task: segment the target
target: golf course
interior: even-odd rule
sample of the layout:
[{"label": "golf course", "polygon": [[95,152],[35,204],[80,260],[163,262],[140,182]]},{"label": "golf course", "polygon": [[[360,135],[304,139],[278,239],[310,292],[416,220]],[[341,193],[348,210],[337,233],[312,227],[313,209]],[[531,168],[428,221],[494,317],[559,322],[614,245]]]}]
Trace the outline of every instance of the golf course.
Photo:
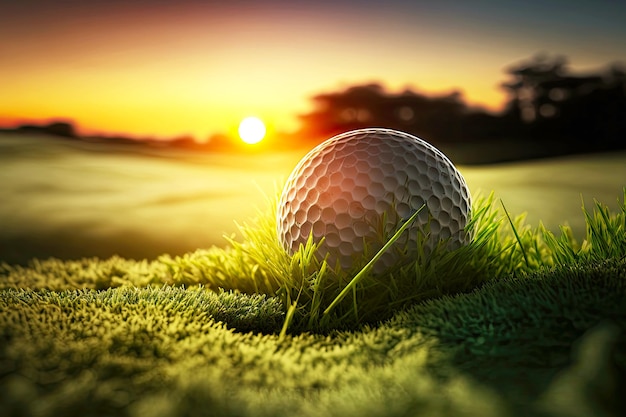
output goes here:
[{"label": "golf course", "polygon": [[[42,136],[5,135],[0,135],[0,195],[4,196],[0,209],[0,262],[25,263],[34,257],[72,259],[95,256],[105,258],[115,255],[136,259],[153,259],[162,254],[180,255],[198,249],[227,245],[224,237],[239,233],[236,223],[246,222],[267,210],[297,162],[307,153],[307,149],[277,153],[198,153],[138,146],[134,147],[58,139]],[[583,200],[591,208],[594,198],[616,210],[626,181],[626,152],[616,152],[502,164],[459,167],[473,195],[488,195],[492,190],[512,215],[527,213],[527,223],[537,226],[540,221],[550,230],[558,233],[560,225],[568,223],[580,240],[584,235]]]},{"label": "golf course", "polygon": [[[306,150],[265,153],[198,153],[154,147],[114,145],[36,136],[1,134],[0,145],[0,409],[5,416],[571,416],[619,416],[626,407],[626,152],[601,153],[488,165],[458,166],[474,197],[474,242],[451,253],[436,252],[382,276],[347,277],[314,256],[315,244],[304,245],[293,257],[281,251],[274,234],[275,195]],[[349,284],[352,291],[340,301],[338,295]]]}]

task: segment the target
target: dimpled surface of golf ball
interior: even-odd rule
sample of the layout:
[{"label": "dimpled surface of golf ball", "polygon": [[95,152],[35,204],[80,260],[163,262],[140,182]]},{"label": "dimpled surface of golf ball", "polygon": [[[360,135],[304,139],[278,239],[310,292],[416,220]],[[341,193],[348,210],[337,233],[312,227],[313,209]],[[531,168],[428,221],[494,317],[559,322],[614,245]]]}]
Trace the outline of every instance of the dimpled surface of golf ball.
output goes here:
[{"label": "dimpled surface of golf ball", "polygon": [[427,254],[442,240],[447,240],[448,249],[455,249],[469,242],[471,238],[465,231],[471,208],[470,194],[464,178],[445,155],[425,141],[409,134],[389,129],[372,128],[347,132],[331,138],[314,148],[298,164],[289,177],[280,198],[277,211],[277,234],[284,248],[292,255],[312,235],[315,242],[322,242],[318,250],[318,256],[325,257],[332,268],[338,263],[344,271],[362,267],[411,216],[425,204],[416,219],[374,266],[374,272],[381,273],[400,263],[410,262],[421,249]]}]

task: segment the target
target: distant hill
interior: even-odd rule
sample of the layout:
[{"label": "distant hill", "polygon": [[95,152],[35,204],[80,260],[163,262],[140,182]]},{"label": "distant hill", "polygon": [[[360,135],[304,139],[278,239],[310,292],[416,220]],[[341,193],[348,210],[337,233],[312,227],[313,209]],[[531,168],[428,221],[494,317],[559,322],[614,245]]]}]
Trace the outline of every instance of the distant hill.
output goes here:
[{"label": "distant hill", "polygon": [[65,122],[53,122],[48,124],[42,125],[27,124],[11,129],[4,129],[0,130],[4,132],[31,134],[44,134],[71,139],[75,139],[78,137],[74,127],[72,124]]},{"label": "distant hill", "polygon": [[26,124],[13,128],[0,128],[0,133],[7,133],[29,135],[44,135],[60,139],[101,143],[105,144],[129,146],[144,146],[164,148],[192,149],[202,151],[220,151],[232,149],[232,145],[228,139],[221,135],[215,135],[207,142],[202,143],[197,141],[192,136],[184,136],[167,139],[145,138],[134,138],[116,135],[98,135],[82,136],[78,134],[73,124],[66,122],[53,122],[39,125],[35,124]]}]

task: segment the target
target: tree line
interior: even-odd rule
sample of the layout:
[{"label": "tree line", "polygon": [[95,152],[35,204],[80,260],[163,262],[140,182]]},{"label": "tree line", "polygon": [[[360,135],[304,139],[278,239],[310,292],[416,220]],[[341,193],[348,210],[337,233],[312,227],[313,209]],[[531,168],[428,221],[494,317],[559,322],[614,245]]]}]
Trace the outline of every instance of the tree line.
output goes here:
[{"label": "tree line", "polygon": [[[441,149],[459,163],[485,163],[587,152],[626,149],[626,71],[623,66],[612,64],[596,72],[583,75],[572,73],[565,57],[538,55],[504,69],[507,80],[500,85],[508,95],[504,109],[496,113],[469,106],[459,91],[441,95],[427,95],[408,89],[399,93],[388,92],[381,84],[356,85],[342,91],[319,94],[313,97],[314,111],[299,116],[301,129],[292,134],[275,135],[265,140],[264,149],[281,149],[299,147],[310,147],[336,134],[355,129],[369,127],[385,127],[409,132],[430,142]],[[144,144],[209,151],[237,151],[237,140],[222,134],[215,134],[207,141],[200,143],[188,136],[162,140],[104,136],[83,138],[78,136],[71,122],[58,121],[45,125],[25,125],[9,130],[28,134],[43,133],[68,138],[94,140],[109,143],[140,145]]]},{"label": "tree line", "polygon": [[[303,127],[298,134],[302,137],[328,137],[348,130],[372,126],[393,128],[417,135],[442,148],[448,149],[471,162],[459,149],[468,149],[472,146],[481,146],[483,156],[474,162],[494,162],[501,160],[622,149],[626,149],[626,72],[623,67],[613,63],[595,74],[577,75],[570,70],[566,58],[559,56],[537,55],[529,60],[518,63],[506,69],[507,79],[501,86],[507,93],[507,101],[503,109],[496,114],[466,105],[459,91],[439,96],[431,96],[408,90],[398,93],[390,93],[380,84],[357,85],[340,92],[325,93],[314,96],[315,111],[299,116]],[[520,149],[519,156],[514,149]]]}]

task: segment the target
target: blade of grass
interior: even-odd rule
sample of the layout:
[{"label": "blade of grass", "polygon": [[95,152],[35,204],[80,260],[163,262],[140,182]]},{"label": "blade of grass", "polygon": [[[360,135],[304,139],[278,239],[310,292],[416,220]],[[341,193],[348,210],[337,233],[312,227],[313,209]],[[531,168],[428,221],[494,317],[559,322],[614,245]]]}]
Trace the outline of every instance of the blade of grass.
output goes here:
[{"label": "blade of grass", "polygon": [[401,235],[413,222],[426,205],[424,203],[398,230],[385,244],[375,255],[355,276],[343,289],[339,294],[323,312],[324,315],[328,314],[346,295],[349,291],[353,289],[356,285],[370,270],[377,261],[381,258],[385,251],[391,247]]},{"label": "blade of grass", "polygon": [[511,227],[515,237],[518,243],[520,248],[527,268],[531,268],[530,267],[528,259],[526,252],[516,228],[512,219],[502,200],[500,200],[500,202]]},{"label": "blade of grass", "polygon": [[286,313],[285,319],[282,326],[281,331],[280,331],[278,340],[281,341],[285,338],[288,328],[292,320],[297,307],[297,301],[296,299],[289,307]]}]

